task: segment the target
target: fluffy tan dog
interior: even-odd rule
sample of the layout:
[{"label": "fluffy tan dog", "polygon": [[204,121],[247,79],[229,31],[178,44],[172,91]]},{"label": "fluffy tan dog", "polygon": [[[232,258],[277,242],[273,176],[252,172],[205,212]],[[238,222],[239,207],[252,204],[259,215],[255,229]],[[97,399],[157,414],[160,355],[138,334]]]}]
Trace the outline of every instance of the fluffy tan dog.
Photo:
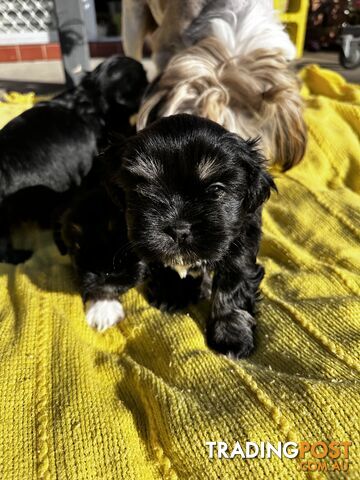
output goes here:
[{"label": "fluffy tan dog", "polygon": [[[243,137],[260,137],[260,144],[267,158],[284,170],[291,168],[301,160],[305,152],[307,136],[302,113],[302,103],[299,92],[299,83],[288,61],[295,57],[295,48],[273,10],[272,2],[267,0],[204,0],[200,1],[132,0],[125,0],[124,9],[141,5],[147,13],[142,19],[149,19],[150,10],[159,27],[152,31],[152,45],[155,62],[162,73],[152,86],[140,109],[137,127],[141,129],[157,118],[178,113],[189,113],[205,117],[215,121]],[[124,18],[126,53],[141,59],[142,44],[146,31],[144,27],[138,41],[132,44],[126,32],[135,31],[128,11]]]},{"label": "fluffy tan dog", "polygon": [[285,170],[298,163],[303,156],[306,144],[306,130],[302,115],[302,104],[298,90],[298,80],[288,67],[288,63],[281,52],[258,49],[245,56],[231,57],[225,47],[216,38],[209,38],[174,57],[170,62],[159,80],[141,107],[138,118],[138,129],[144,128],[148,122],[156,117],[167,116],[177,113],[188,113],[197,114],[215,121],[244,138],[259,137],[265,156],[273,163]]}]

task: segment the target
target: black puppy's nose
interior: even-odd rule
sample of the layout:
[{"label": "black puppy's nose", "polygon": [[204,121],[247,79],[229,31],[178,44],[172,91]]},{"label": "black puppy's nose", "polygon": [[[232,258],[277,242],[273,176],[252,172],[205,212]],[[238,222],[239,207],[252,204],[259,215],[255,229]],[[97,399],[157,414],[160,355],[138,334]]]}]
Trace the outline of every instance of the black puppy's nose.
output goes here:
[{"label": "black puppy's nose", "polygon": [[190,223],[183,221],[179,221],[174,225],[170,226],[165,229],[165,232],[175,241],[185,241],[190,235],[191,231],[191,227]]}]

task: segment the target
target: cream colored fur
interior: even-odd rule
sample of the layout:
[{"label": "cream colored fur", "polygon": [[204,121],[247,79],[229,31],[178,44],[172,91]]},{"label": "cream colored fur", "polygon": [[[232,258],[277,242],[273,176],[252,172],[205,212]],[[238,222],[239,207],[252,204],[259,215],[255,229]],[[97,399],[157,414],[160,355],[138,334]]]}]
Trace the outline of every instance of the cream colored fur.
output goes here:
[{"label": "cream colored fur", "polygon": [[218,122],[228,129],[246,138],[260,136],[264,153],[271,162],[287,169],[300,161],[304,153],[306,142],[306,131],[302,115],[302,103],[300,98],[298,80],[290,68],[282,50],[257,49],[245,55],[240,54],[233,56],[220,40],[214,37],[204,39],[196,45],[185,50],[174,56],[164,71],[156,88],[143,104],[140,110],[137,127],[141,130],[147,124],[150,113],[157,107],[156,117],[167,116],[178,113],[187,113],[199,115]]}]

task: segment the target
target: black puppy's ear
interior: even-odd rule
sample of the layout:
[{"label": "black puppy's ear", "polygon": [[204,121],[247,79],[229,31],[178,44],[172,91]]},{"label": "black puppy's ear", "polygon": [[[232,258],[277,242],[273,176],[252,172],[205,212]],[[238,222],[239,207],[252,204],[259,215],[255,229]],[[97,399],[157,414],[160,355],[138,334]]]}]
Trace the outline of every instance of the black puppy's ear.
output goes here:
[{"label": "black puppy's ear", "polygon": [[248,146],[246,167],[247,171],[247,190],[244,199],[244,206],[249,213],[254,213],[270,196],[271,190],[277,191],[275,183],[272,177],[266,168],[266,162],[258,147],[259,139],[251,139],[246,142]]}]

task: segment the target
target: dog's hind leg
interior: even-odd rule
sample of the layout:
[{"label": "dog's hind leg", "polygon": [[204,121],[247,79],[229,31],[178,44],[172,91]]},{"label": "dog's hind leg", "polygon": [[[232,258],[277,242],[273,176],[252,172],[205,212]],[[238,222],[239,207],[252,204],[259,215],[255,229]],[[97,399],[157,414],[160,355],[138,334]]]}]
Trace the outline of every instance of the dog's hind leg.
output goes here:
[{"label": "dog's hind leg", "polygon": [[152,30],[151,26],[154,22],[154,21],[145,0],[123,0],[122,5],[122,32],[124,52],[128,56],[140,61],[143,57],[143,48],[146,35]]}]

